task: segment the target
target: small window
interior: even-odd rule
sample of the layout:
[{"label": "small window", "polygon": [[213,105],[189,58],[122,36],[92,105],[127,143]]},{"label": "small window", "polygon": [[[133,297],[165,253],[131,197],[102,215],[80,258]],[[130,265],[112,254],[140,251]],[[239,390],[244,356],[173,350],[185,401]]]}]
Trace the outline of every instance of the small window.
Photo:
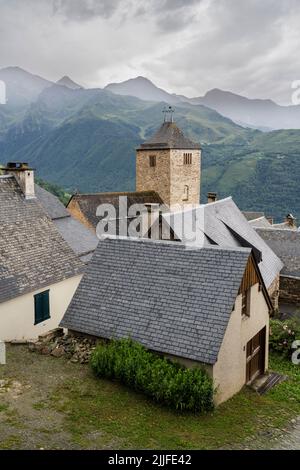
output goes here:
[{"label": "small window", "polygon": [[154,155],[150,155],[149,157],[149,161],[150,167],[155,167],[156,165],[156,156]]},{"label": "small window", "polygon": [[249,317],[250,315],[250,300],[251,288],[250,288],[246,290],[246,291],[242,293],[242,313],[243,317],[244,315]]},{"label": "small window", "polygon": [[184,186],[184,191],[183,200],[186,201],[189,199],[189,186],[187,185]]},{"label": "small window", "polygon": [[42,292],[34,296],[35,316],[35,320],[34,324],[38,324],[50,318],[50,314],[49,295],[49,290]]},{"label": "small window", "polygon": [[188,165],[192,164],[192,153],[184,153],[184,162],[183,160],[184,165]]}]

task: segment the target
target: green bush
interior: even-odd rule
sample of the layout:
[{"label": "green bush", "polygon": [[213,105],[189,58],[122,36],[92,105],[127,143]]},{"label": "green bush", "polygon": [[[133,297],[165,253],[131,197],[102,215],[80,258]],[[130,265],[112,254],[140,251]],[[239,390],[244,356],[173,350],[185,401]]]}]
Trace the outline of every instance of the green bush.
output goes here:
[{"label": "green bush", "polygon": [[286,357],[290,357],[293,352],[292,345],[295,340],[300,339],[300,327],[297,321],[292,319],[283,321],[276,319],[270,319],[270,331],[269,342],[270,350],[281,354]]},{"label": "green bush", "polygon": [[128,339],[114,340],[105,344],[99,344],[94,351],[91,357],[91,366],[97,376],[106,378],[115,379],[126,385],[138,391],[142,392],[156,401],[176,409],[201,412],[213,409],[213,385],[212,380],[205,371],[199,368],[189,369],[170,361],[147,350],[140,344]]}]

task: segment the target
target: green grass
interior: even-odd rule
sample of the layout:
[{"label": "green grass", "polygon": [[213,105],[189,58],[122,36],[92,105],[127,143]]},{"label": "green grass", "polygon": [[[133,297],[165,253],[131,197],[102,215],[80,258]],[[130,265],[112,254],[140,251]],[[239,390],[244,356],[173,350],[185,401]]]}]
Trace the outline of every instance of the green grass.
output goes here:
[{"label": "green grass", "polygon": [[67,381],[52,394],[51,404],[56,410],[65,414],[64,429],[71,433],[75,442],[88,447],[89,443],[88,436],[101,431],[101,447],[113,443],[117,448],[194,449],[212,449],[239,446],[247,439],[263,431],[283,428],[291,417],[300,414],[300,367],[272,355],[271,368],[289,376],[289,380],[279,385],[263,398],[247,388],[209,414],[204,415],[184,414],[172,411],[153,403],[142,396],[116,383],[98,379],[89,374],[84,381],[75,379]]}]

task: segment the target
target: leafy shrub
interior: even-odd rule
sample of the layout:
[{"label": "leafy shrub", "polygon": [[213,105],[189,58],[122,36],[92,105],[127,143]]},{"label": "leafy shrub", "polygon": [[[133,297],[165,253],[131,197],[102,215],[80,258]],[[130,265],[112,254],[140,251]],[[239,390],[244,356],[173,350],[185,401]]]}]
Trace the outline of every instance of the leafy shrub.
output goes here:
[{"label": "leafy shrub", "polygon": [[295,340],[300,339],[300,327],[297,321],[292,319],[283,321],[279,320],[270,319],[270,331],[269,342],[270,350],[274,351],[281,354],[286,357],[290,357],[293,352],[292,345]]},{"label": "leafy shrub", "polygon": [[135,342],[130,339],[124,339],[120,340],[114,340],[105,344],[99,344],[91,355],[91,366],[97,376],[106,378],[115,379],[150,397],[154,400],[176,409],[201,412],[213,409],[213,385],[212,380],[204,370],[197,368],[189,369],[170,361],[147,350],[140,344]]}]

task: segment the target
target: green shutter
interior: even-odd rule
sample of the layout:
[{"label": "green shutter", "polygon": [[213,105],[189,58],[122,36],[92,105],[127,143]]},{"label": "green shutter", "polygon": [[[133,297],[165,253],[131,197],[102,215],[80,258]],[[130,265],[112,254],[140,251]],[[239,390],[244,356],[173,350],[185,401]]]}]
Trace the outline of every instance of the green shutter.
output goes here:
[{"label": "green shutter", "polygon": [[50,318],[49,294],[49,290],[42,292],[34,296],[35,312],[35,322],[33,323],[37,324],[49,318]]}]

